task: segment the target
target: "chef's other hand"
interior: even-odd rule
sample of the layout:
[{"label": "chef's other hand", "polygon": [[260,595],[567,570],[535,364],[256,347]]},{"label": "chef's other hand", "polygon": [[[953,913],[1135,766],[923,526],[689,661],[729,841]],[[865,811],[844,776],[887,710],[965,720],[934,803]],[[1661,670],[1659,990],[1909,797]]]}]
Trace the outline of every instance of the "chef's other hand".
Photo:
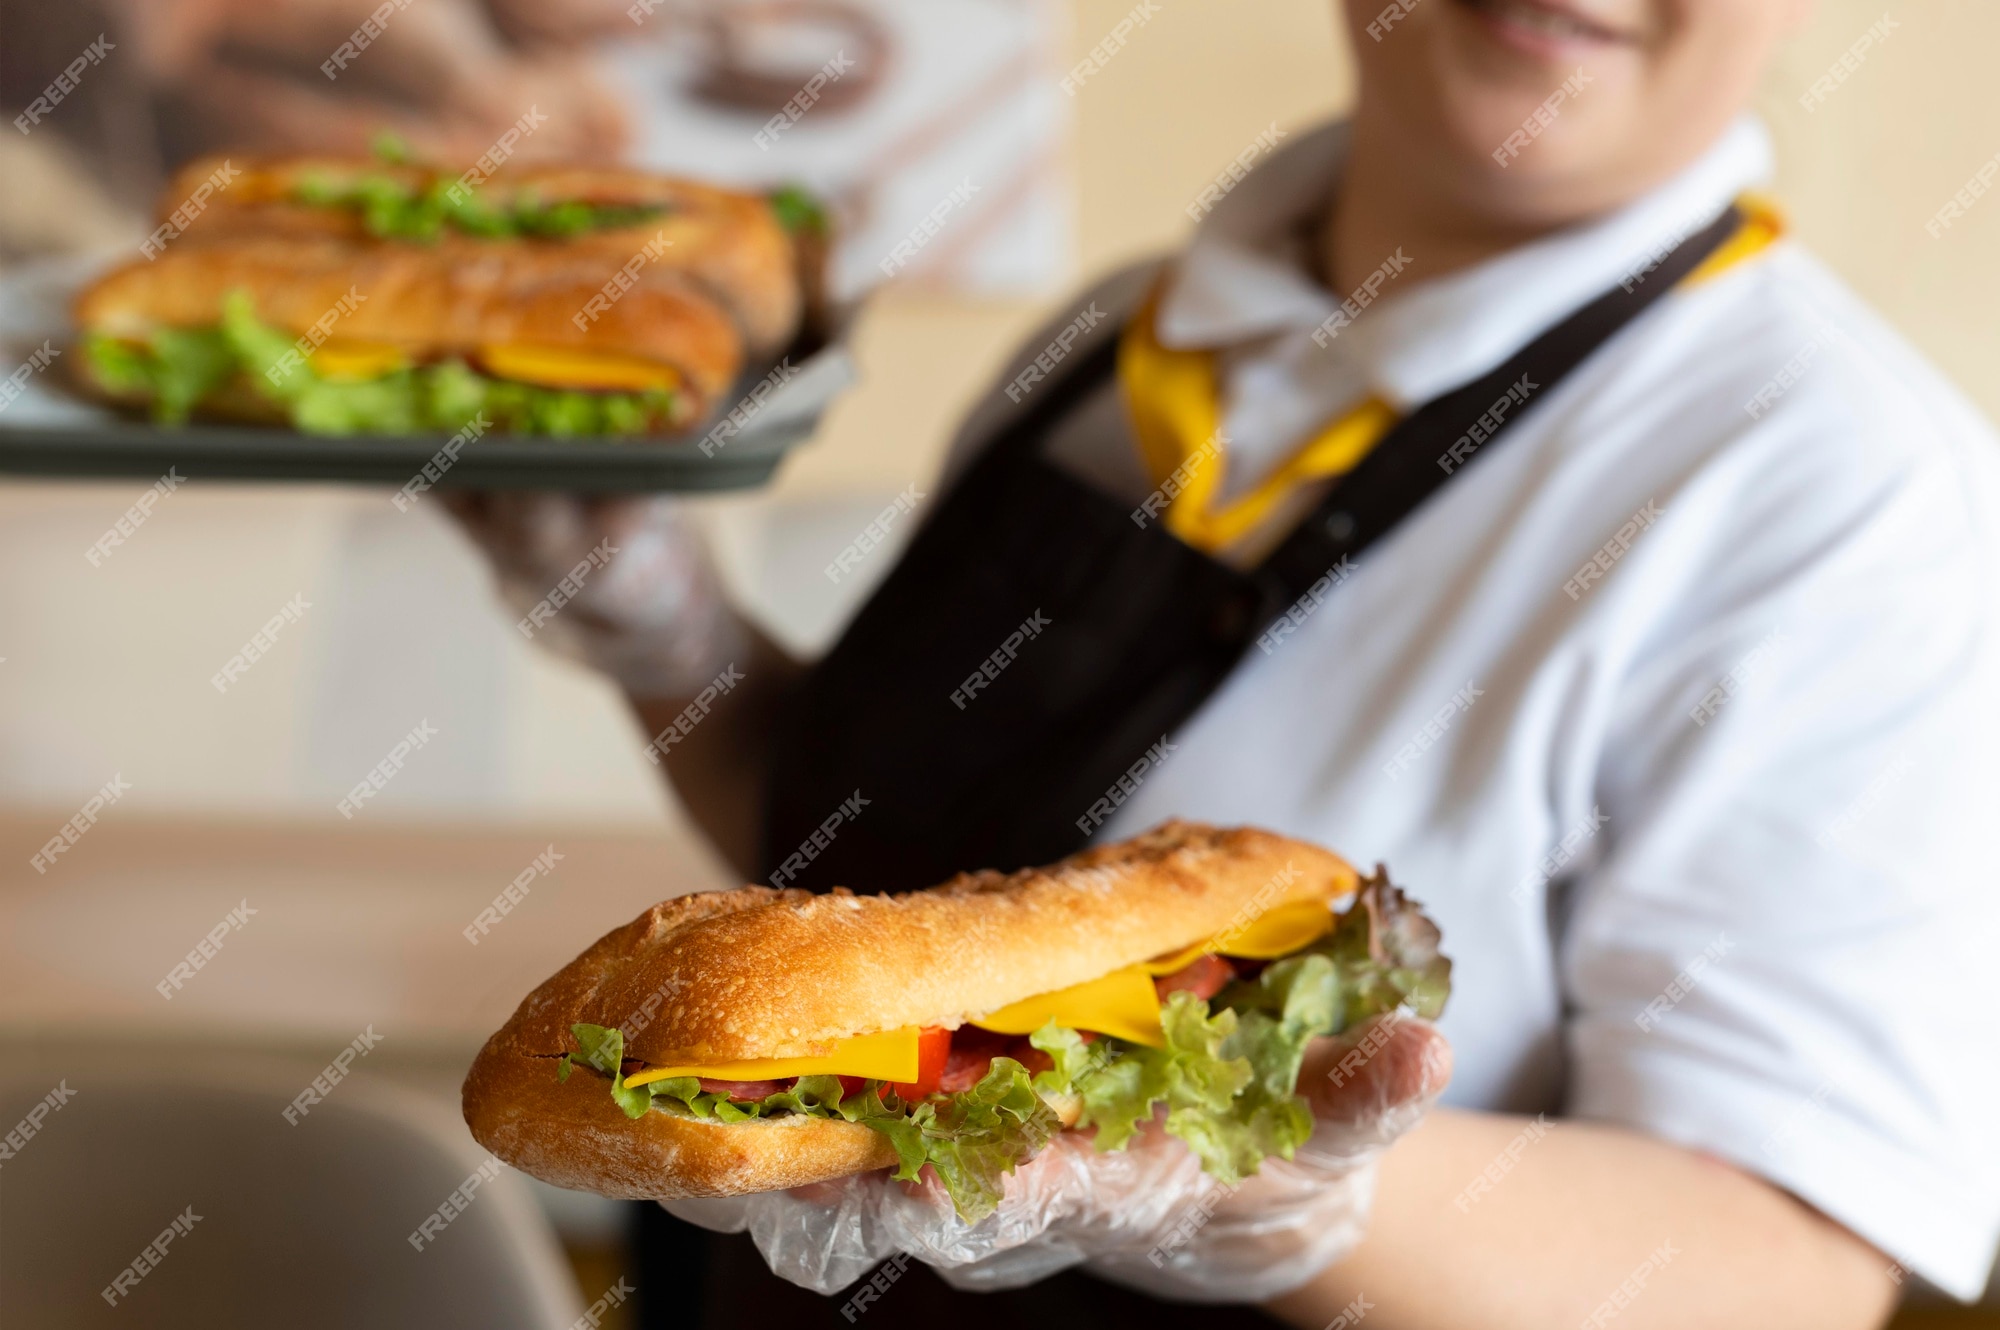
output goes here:
[{"label": "chef's other hand", "polygon": [[118,0],[129,12],[148,76],[177,113],[168,122],[176,157],[229,147],[272,151],[362,152],[385,130],[403,137],[419,157],[450,163],[472,162],[512,127],[526,126],[510,154],[516,159],[615,157],[628,132],[625,113],[602,87],[583,54],[538,41],[524,48],[501,31],[521,26],[476,0],[428,0],[383,14],[381,0]]},{"label": "chef's other hand", "polygon": [[1077,1264],[1155,1295],[1202,1302],[1257,1302],[1297,1287],[1358,1244],[1366,1225],[1378,1158],[1419,1121],[1450,1079],[1451,1047],[1428,1021],[1394,1012],[1309,1048],[1298,1086],[1314,1110],[1316,1130],[1292,1160],[1268,1158],[1255,1176],[1228,1187],[1203,1172],[1195,1156],[1156,1121],[1120,1152],[1098,1153],[1089,1132],[1066,1132],[1010,1176],[998,1211],[973,1225],[962,1222],[935,1181],[899,1184],[883,1170],[804,1188],[749,1197],[664,1203],[677,1216],[720,1231],[749,1231],[774,1273],[826,1295],[838,1291],[899,1252],[908,1252],[958,1288],[987,1290],[1021,1286]]},{"label": "chef's other hand", "polygon": [[445,502],[494,565],[503,599],[518,616],[520,632],[611,675],[635,699],[671,698],[694,694],[745,648],[741,623],[732,613],[703,542],[671,499],[525,492],[447,492]]}]

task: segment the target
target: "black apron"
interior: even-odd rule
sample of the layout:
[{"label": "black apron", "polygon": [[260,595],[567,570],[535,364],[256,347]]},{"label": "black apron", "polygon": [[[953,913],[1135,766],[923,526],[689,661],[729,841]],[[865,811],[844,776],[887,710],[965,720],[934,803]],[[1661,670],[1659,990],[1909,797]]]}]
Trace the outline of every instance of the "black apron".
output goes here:
[{"label": "black apron", "polygon": [[[1092,814],[1155,744],[1170,737],[1227,678],[1252,643],[1333,570],[1358,557],[1453,476],[1478,461],[1574,367],[1715,251],[1741,224],[1733,207],[1642,274],[1584,305],[1489,374],[1428,403],[1398,423],[1256,569],[1245,572],[1220,563],[1044,459],[1040,449],[1050,427],[1115,373],[1116,339],[1104,339],[1074,372],[1039,391],[937,505],[899,562],[828,655],[808,674],[774,737],[765,846],[766,873],[792,860],[782,885],[880,892],[928,887],[963,871],[1044,864],[1081,848],[1093,832]],[[959,1296],[913,1263],[882,1300],[906,1305],[891,1318],[947,1306],[955,1327],[1144,1323],[1167,1330],[1185,1313],[1206,1330],[1273,1323],[1250,1309],[1172,1308],[1071,1272],[1021,1291]],[[692,1258],[701,1231],[670,1221],[677,1260],[698,1259],[708,1268],[708,1325],[766,1324],[779,1307],[791,1326],[846,1325],[838,1298],[817,1299],[767,1275],[746,1237],[705,1242],[706,1258]],[[968,698],[967,681],[1023,624],[1048,621],[1014,650]],[[685,1284],[674,1298],[682,1330],[690,1324]]]}]

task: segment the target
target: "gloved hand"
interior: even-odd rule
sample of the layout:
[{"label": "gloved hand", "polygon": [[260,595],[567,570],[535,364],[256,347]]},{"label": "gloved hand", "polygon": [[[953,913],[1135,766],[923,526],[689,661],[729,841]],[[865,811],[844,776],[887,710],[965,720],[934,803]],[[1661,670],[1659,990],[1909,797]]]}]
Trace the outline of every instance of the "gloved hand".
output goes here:
[{"label": "gloved hand", "polygon": [[908,1251],[958,1287],[984,1291],[1021,1286],[1077,1264],[1152,1294],[1205,1302],[1258,1301],[1295,1288],[1353,1248],[1365,1230],[1378,1158],[1418,1121],[1450,1079],[1451,1047],[1429,1022],[1394,1011],[1310,1047],[1297,1085],[1315,1114],[1315,1132],[1292,1160],[1267,1158],[1257,1174],[1230,1188],[1203,1173],[1195,1156],[1156,1121],[1119,1152],[1098,1153],[1090,1132],[1066,1131],[1009,1177],[1000,1208],[974,1225],[962,1222],[928,1169],[919,1181],[901,1185],[882,1170],[790,1191],[727,1199],[663,1202],[677,1216],[720,1232],[749,1231],[774,1273],[825,1295],[843,1288],[896,1252]]},{"label": "gloved hand", "polygon": [[447,491],[443,500],[495,566],[502,597],[520,618],[523,634],[607,673],[636,698],[671,698],[694,694],[733,661],[743,659],[750,647],[746,631],[731,609],[702,540],[671,499],[508,492],[476,493]]}]

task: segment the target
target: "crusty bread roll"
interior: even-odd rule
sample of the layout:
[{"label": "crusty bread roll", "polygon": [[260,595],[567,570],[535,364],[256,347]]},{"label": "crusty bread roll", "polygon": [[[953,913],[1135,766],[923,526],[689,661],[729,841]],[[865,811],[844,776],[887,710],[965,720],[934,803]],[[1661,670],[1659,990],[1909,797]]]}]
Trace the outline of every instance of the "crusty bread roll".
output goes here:
[{"label": "crusty bread roll", "polygon": [[[791,1187],[894,1164],[884,1137],[860,1123],[789,1115],[725,1125],[653,1110],[631,1120],[612,1101],[605,1078],[582,1068],[558,1083],[557,1058],[581,1051],[569,1027],[577,1022],[624,1029],[626,1057],[659,1066],[824,1054],[835,1039],[912,1025],[953,1027],[1023,999],[1085,982],[1207,939],[1291,900],[1334,900],[1355,890],[1359,877],[1345,861],[1320,847],[1262,831],[1173,821],[1128,842],[1088,850],[1046,868],[962,875],[938,888],[894,896],[821,895],[760,887],[690,895],[662,903],[604,937],[534,991],[482,1049],[463,1087],[463,1111],[475,1137],[504,1161],[553,1183],[623,1197],[725,1196]],[[1057,1104],[1064,1121],[1074,1121],[1077,1106]]]},{"label": "crusty bread roll", "polygon": [[687,284],[661,281],[627,290],[596,318],[579,323],[575,317],[617,266],[566,244],[448,237],[431,246],[355,242],[335,237],[244,235],[225,245],[169,245],[157,258],[116,268],[79,293],[73,313],[84,331],[140,340],[157,327],[198,328],[219,324],[229,293],[248,290],[260,320],[292,335],[304,334],[337,307],[352,307],[330,326],[341,341],[392,344],[420,360],[455,356],[476,362],[485,347],[528,345],[656,362],[674,371],[688,400],[678,413],[686,421],[701,419],[728,392],[743,362],[741,338],[728,314]]},{"label": "crusty bread roll", "polygon": [[[640,285],[692,286],[720,304],[736,323],[750,358],[776,356],[798,333],[803,302],[799,262],[791,239],[763,197],[685,179],[620,168],[528,164],[506,165],[474,183],[479,200],[502,209],[527,196],[546,204],[572,201],[604,206],[661,208],[661,215],[627,226],[604,227],[541,245],[589,255],[601,267],[600,282],[662,233],[668,246],[634,274]],[[209,198],[205,209],[189,222],[179,243],[223,243],[259,233],[363,241],[370,237],[356,208],[308,204],[297,199],[297,190],[309,182],[343,185],[364,178],[386,177],[421,193],[439,179],[449,184],[461,178],[455,171],[351,157],[296,156],[253,160],[227,159],[241,174]],[[182,167],[160,198],[162,221],[225,163],[219,154]]]}]

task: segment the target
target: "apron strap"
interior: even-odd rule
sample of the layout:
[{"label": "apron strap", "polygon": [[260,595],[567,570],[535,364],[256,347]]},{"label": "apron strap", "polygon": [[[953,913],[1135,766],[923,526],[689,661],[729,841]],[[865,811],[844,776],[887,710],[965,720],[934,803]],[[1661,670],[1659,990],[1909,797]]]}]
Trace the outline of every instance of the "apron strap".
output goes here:
[{"label": "apron strap", "polygon": [[1734,205],[1674,248],[1654,269],[1627,280],[1575,311],[1489,373],[1422,406],[1398,424],[1353,469],[1340,478],[1316,510],[1289,535],[1255,572],[1273,620],[1311,591],[1315,584],[1386,534],[1470,462],[1587,357],[1713,255],[1743,226],[1743,213]]}]

